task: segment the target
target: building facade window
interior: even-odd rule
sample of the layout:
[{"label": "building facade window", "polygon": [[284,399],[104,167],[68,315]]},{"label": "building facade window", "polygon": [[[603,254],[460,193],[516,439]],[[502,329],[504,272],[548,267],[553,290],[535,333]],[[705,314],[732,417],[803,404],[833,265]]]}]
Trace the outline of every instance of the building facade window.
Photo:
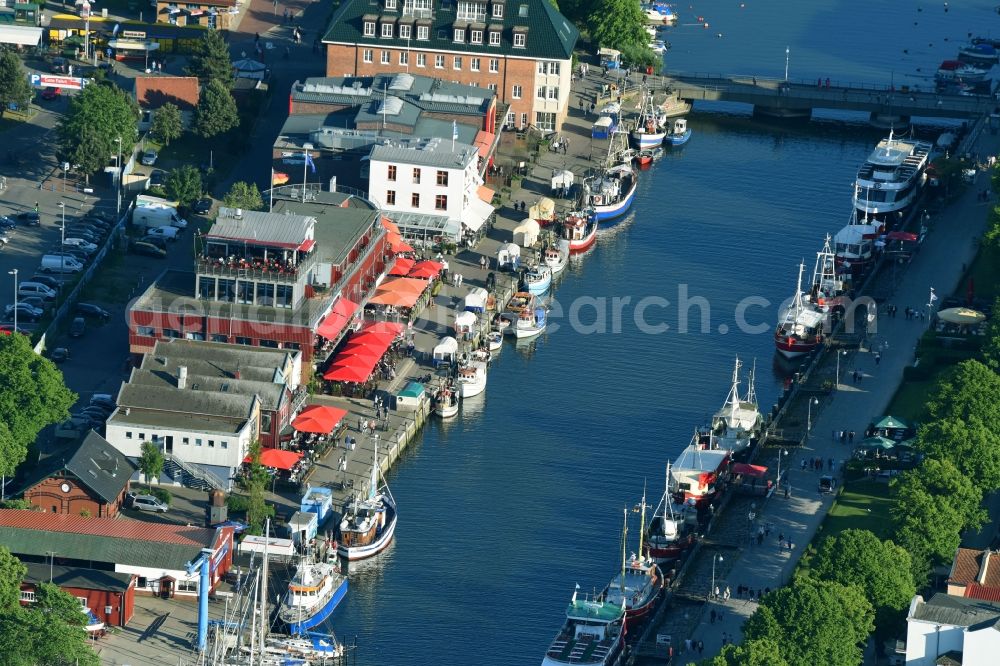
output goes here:
[{"label": "building facade window", "polygon": [[514,84],[512,90],[512,97],[515,99],[521,99],[523,90],[521,85]]},{"label": "building facade window", "polygon": [[381,38],[392,38],[394,33],[394,25],[391,23],[385,22],[387,23],[382,23],[381,32]]},{"label": "building facade window", "polygon": [[552,112],[536,112],[536,126],[543,131],[551,131],[555,130],[556,120],[556,113]]},{"label": "building facade window", "polygon": [[418,25],[416,33],[417,37],[416,36],[417,40],[429,40],[429,26],[424,26]]},{"label": "building facade window", "polygon": [[166,338],[180,338],[181,336],[180,332],[176,330],[172,329],[163,329],[163,336]]},{"label": "building facade window", "polygon": [[436,182],[438,186],[447,186],[449,179],[449,175],[447,171],[439,170],[436,173]]},{"label": "building facade window", "polygon": [[386,195],[386,205],[395,205],[396,201],[396,190],[387,190]]},{"label": "building facade window", "polygon": [[155,337],[156,333],[153,327],[140,326],[136,328],[136,333],[138,336],[149,337]]},{"label": "building facade window", "polygon": [[412,173],[412,180],[413,184],[420,184],[421,180],[421,168],[413,168]]},{"label": "building facade window", "polygon": [[20,601],[28,603],[33,603],[36,601],[35,592],[33,591],[20,591]]},{"label": "building facade window", "polygon": [[382,64],[390,64],[390,51],[381,51],[381,55],[380,59]]},{"label": "building facade window", "polygon": [[132,431],[126,431],[125,435],[126,439],[131,439],[133,438],[133,434]]},{"label": "building facade window", "polygon": [[465,28],[454,28],[454,36],[453,41],[457,43],[464,43],[465,39]]},{"label": "building facade window", "polygon": [[225,302],[235,302],[236,286],[235,279],[220,278],[218,281],[216,299]]},{"label": "building facade window", "polygon": [[238,336],[235,338],[236,344],[240,345],[253,346],[252,338]]},{"label": "building facade window", "polygon": [[388,10],[395,10],[397,7],[397,0],[385,0],[385,9]]},{"label": "building facade window", "polygon": [[388,165],[387,170],[387,180],[395,182],[397,178],[397,165]]},{"label": "building facade window", "polygon": [[252,304],[253,302],[254,283],[242,280],[237,283],[237,302],[245,304]]},{"label": "building facade window", "polygon": [[481,59],[477,57],[473,57],[470,61],[470,67],[471,71],[476,72],[480,72]]},{"label": "building facade window", "polygon": [[262,282],[257,283],[256,304],[269,307],[273,306],[274,300],[274,292],[275,284]]},{"label": "building facade window", "polygon": [[364,21],[364,37],[374,37],[376,34],[376,25],[374,21]]},{"label": "building facade window", "polygon": [[372,49],[363,49],[363,62],[368,63],[373,63],[373,53]]},{"label": "building facade window", "polygon": [[489,31],[489,44],[492,46],[499,46],[501,42],[501,33],[498,31]]},{"label": "building facade window", "polygon": [[513,38],[513,46],[516,48],[526,48],[526,33],[514,33]]},{"label": "building facade window", "polygon": [[199,277],[198,286],[198,297],[200,298],[214,300],[215,296],[216,279],[209,277]]},{"label": "building facade window", "polygon": [[546,95],[546,86],[539,86],[536,90],[536,98],[541,99],[545,99]]},{"label": "building facade window", "polygon": [[412,30],[412,26],[408,24],[401,24],[398,29],[400,39],[411,39]]},{"label": "building facade window", "polygon": [[516,114],[512,111],[508,111],[505,119],[505,123],[506,127],[511,128],[515,127],[515,120]]},{"label": "building facade window", "polygon": [[224,334],[212,334],[210,338],[211,342],[224,343],[229,343],[229,337]]},{"label": "building facade window", "polygon": [[435,68],[440,69],[444,69],[445,56],[441,54],[437,54],[435,57]]},{"label": "building facade window", "polygon": [[492,7],[492,18],[502,19],[504,15],[504,4],[499,2],[493,2]]},{"label": "building facade window", "polygon": [[421,67],[421,68],[426,66],[426,54],[422,53],[417,53],[416,63],[417,67]]},{"label": "building facade window", "polygon": [[293,304],[293,295],[294,291],[292,285],[278,285],[276,291],[275,306],[282,308],[291,308]]},{"label": "building facade window", "polygon": [[495,83],[491,83],[486,87],[495,93],[496,91],[497,93],[497,84]]},{"label": "building facade window", "polygon": [[548,93],[548,99],[559,99],[559,86],[550,86],[547,91]]},{"label": "building facade window", "polygon": [[401,51],[399,54],[399,64],[403,66],[408,65],[408,59],[409,53],[406,51]]},{"label": "building facade window", "polygon": [[489,73],[498,73],[499,69],[499,60],[495,58],[491,58],[489,64]]},{"label": "building facade window", "polygon": [[528,16],[528,4],[520,4],[518,10],[518,16],[523,18]]},{"label": "building facade window", "polygon": [[483,31],[481,30],[474,29],[470,31],[470,42],[473,44],[483,44]]},{"label": "building facade window", "polygon": [[486,9],[485,2],[466,1],[460,0],[457,4],[457,9],[456,16],[458,20],[477,21],[484,21],[486,17]]},{"label": "building facade window", "polygon": [[435,198],[435,209],[442,211],[447,209],[447,195],[437,195]]},{"label": "building facade window", "polygon": [[279,344],[276,340],[268,339],[260,339],[260,347],[275,348],[273,349],[279,348]]},{"label": "building facade window", "polygon": [[538,61],[537,66],[537,73],[541,75],[549,75],[558,76],[560,73],[560,63],[556,61]]},{"label": "building facade window", "polygon": [[419,208],[420,204],[420,193],[411,193],[411,208]]},{"label": "building facade window", "polygon": [[453,69],[458,70],[462,69],[462,56],[455,56],[453,59]]},{"label": "building facade window", "polygon": [[525,129],[528,125],[528,113],[524,112],[525,113],[521,113],[520,120],[520,128]]}]

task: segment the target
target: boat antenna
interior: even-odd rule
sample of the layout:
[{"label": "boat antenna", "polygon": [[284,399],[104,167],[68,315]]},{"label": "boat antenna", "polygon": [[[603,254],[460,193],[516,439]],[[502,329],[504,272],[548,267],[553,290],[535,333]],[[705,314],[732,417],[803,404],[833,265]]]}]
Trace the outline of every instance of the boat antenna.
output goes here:
[{"label": "boat antenna", "polygon": [[735,419],[737,415],[739,407],[739,395],[738,391],[739,383],[739,377],[738,373],[742,364],[737,356],[735,361],[730,398],[731,418]]},{"label": "boat antenna", "polygon": [[266,517],[265,524],[265,535],[264,554],[262,562],[262,570],[260,587],[261,621],[260,627],[261,629],[259,638],[260,642],[260,653],[263,658],[265,650],[266,638],[268,631],[267,599],[268,579],[268,550],[270,519]]},{"label": "boat antenna", "polygon": [[754,358],[751,370],[748,379],[748,392],[746,396],[746,402],[756,404],[755,385],[756,359]]},{"label": "boat antenna", "polygon": [[802,308],[802,294],[801,290],[802,278],[804,270],[804,259],[800,264],[797,286],[794,299],[794,306],[796,318],[797,320]]},{"label": "boat antenna", "polygon": [[628,521],[628,507],[626,506],[623,511],[624,515],[624,520],[622,538],[622,560],[621,567],[620,588],[624,600],[625,586],[625,579],[627,559],[627,543]]},{"label": "boat antenna", "polygon": [[642,560],[645,535],[645,514],[647,506],[646,503],[646,482],[644,478],[643,493],[641,503],[640,523],[639,542],[639,548],[638,553],[640,561]]}]

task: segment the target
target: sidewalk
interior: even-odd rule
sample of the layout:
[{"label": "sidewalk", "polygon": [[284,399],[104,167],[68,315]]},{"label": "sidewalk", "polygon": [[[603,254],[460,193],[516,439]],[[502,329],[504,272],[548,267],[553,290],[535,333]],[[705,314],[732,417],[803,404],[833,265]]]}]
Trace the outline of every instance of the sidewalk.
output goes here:
[{"label": "sidewalk", "polygon": [[[762,507],[758,524],[771,523],[771,531],[762,546],[752,545],[723,555],[732,559],[723,578],[716,582],[721,591],[730,586],[733,597],[727,602],[710,602],[704,605],[701,617],[690,638],[704,642],[706,652],[698,657],[709,658],[721,650],[724,635],[731,642],[742,641],[742,623],[755,611],[758,603],[736,599],[737,586],[744,585],[756,590],[777,588],[786,583],[806,545],[810,542],[833,502],[833,495],[820,495],[817,486],[822,472],[802,471],[800,460],[814,458],[842,460],[850,455],[842,445],[833,442],[830,433],[841,429],[863,432],[873,418],[883,415],[901,380],[903,369],[913,361],[913,351],[928,322],[879,316],[876,338],[882,350],[880,363],[875,363],[874,352],[859,352],[852,362],[865,376],[861,384],[845,384],[813,413],[812,436],[800,451],[791,450],[786,459],[792,494],[788,501],[778,492]],[[965,265],[970,265],[978,247],[974,241],[985,231],[987,207],[994,204],[976,201],[976,193],[988,183],[989,174],[979,173],[975,184],[957,201],[932,220],[930,233],[889,301],[899,307],[926,308],[931,286],[942,299],[956,290]],[[1000,147],[1000,139],[985,132],[979,138],[973,153],[994,154]],[[793,545],[792,551],[778,549],[777,536],[782,533]],[[711,558],[715,550],[709,542],[703,548],[704,557]],[[712,623],[711,610],[723,614]]]}]

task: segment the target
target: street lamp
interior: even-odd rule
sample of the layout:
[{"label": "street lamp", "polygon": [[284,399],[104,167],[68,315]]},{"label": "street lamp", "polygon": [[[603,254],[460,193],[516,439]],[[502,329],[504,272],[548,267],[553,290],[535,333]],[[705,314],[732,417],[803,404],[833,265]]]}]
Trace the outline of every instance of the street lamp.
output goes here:
[{"label": "street lamp", "polygon": [[61,211],[61,242],[60,246],[61,268],[61,273],[65,275],[65,202],[60,201],[58,205]]},{"label": "street lamp", "polygon": [[56,553],[56,551],[46,551],[46,553],[50,558],[50,578],[49,582],[51,585],[53,578],[53,568],[54,556]]},{"label": "street lamp", "polygon": [[782,456],[788,456],[788,451],[784,449],[780,449],[778,453],[777,476],[777,482],[775,488],[780,488],[781,478],[781,464]]},{"label": "street lamp", "polygon": [[709,598],[712,598],[715,592],[716,584],[715,586],[716,572],[716,562],[723,562],[723,556],[717,553],[713,556],[712,563],[712,581],[711,588],[709,594]]},{"label": "street lamp", "polygon": [[15,268],[7,272],[14,277],[14,300],[13,304],[14,306],[13,311],[14,315],[13,320],[13,324],[14,328],[13,333],[16,334],[18,329],[18,276],[18,269]]},{"label": "street lamp", "polygon": [[847,356],[847,350],[840,349],[837,353],[836,364],[836,385],[835,389],[839,391],[840,385],[840,362],[841,356]]},{"label": "street lamp", "polygon": [[117,178],[117,210],[116,223],[120,219],[121,215],[122,192],[121,183],[123,172],[122,163],[122,136],[117,137],[118,149]]},{"label": "street lamp", "polygon": [[812,419],[811,415],[812,407],[819,404],[819,402],[817,398],[814,397],[809,399],[808,403],[807,418],[807,442],[810,436],[812,424]]},{"label": "street lamp", "polygon": [[790,50],[788,46],[786,46],[785,55],[786,53],[785,69],[784,80],[787,84],[788,80],[789,64],[789,60]]}]

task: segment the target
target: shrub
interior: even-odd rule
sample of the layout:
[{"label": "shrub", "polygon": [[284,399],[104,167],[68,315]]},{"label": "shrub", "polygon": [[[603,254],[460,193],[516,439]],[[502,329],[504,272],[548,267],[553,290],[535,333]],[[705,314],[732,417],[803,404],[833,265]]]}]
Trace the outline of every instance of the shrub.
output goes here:
[{"label": "shrub", "polygon": [[150,490],[150,494],[157,498],[165,504],[169,506],[172,501],[172,494],[167,490],[163,488],[159,487],[155,487]]}]

